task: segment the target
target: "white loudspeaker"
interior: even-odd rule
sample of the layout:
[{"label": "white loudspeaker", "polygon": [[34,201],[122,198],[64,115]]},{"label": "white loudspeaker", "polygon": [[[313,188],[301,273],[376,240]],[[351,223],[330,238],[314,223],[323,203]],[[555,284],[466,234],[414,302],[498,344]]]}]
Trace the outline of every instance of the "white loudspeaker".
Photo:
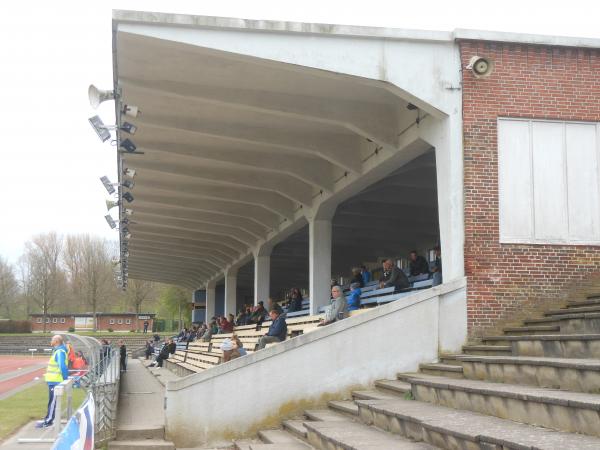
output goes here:
[{"label": "white loudspeaker", "polygon": [[111,100],[115,98],[114,91],[110,90],[101,90],[94,86],[95,85],[90,85],[88,89],[88,95],[91,106],[95,109],[103,102],[107,100]]},{"label": "white loudspeaker", "polygon": [[466,67],[466,69],[471,70],[475,77],[480,78],[490,76],[494,69],[494,62],[489,58],[484,57],[475,55],[470,59],[469,63]]}]

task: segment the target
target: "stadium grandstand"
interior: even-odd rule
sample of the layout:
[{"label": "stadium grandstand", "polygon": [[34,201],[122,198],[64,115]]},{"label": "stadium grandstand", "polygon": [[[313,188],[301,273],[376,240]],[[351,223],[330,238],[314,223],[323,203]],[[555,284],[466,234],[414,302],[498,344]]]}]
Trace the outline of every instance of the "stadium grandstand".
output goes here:
[{"label": "stadium grandstand", "polygon": [[[126,289],[128,277],[174,284],[194,290],[191,324],[170,346],[156,351],[159,369],[149,369],[164,382],[165,435],[176,447],[194,447],[226,441],[242,449],[330,449],[537,448],[534,443],[547,442],[546,448],[598,448],[598,397],[588,383],[576,384],[560,371],[575,368],[561,345],[540,344],[536,339],[561,342],[581,330],[578,314],[600,311],[600,155],[599,40],[462,30],[443,32],[249,20],[117,10],[113,12],[114,87],[119,167],[120,281]],[[575,357],[590,358],[584,370],[600,370],[591,347]],[[355,267],[370,273],[357,292]],[[292,309],[292,287],[302,293],[301,305]],[[574,64],[579,72],[577,83],[564,74]],[[555,369],[555,384],[536,366]],[[354,308],[335,309],[352,297]],[[232,359],[232,348],[245,350]]]}]

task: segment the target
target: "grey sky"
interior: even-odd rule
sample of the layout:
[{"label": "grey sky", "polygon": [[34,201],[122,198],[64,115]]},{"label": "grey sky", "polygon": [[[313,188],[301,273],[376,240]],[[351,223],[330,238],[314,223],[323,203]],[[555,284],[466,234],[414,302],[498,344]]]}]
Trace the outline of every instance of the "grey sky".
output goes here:
[{"label": "grey sky", "polygon": [[502,2],[460,1],[348,1],[306,0],[294,2],[268,0],[168,1],[103,0],[94,2],[74,1],[3,2],[0,17],[0,82],[0,128],[2,135],[0,151],[0,181],[3,203],[0,227],[0,255],[15,263],[22,251],[24,242],[34,234],[53,230],[63,233],[88,232],[116,239],[116,232],[110,230],[103,217],[106,213],[104,201],[108,197],[98,178],[105,174],[115,181],[115,149],[108,144],[101,144],[87,122],[89,116],[99,113],[106,124],[113,122],[112,103],[104,104],[96,113],[89,107],[86,90],[90,82],[108,90],[112,87],[111,10],[116,8],[249,18],[444,30],[471,28],[600,38],[599,16],[600,3],[587,1],[560,2],[511,0]]}]

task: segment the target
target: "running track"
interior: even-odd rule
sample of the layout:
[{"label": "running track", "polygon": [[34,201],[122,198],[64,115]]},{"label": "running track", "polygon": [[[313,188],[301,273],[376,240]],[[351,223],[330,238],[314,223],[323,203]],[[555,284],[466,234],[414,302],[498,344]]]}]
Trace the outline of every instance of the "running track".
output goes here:
[{"label": "running track", "polygon": [[[16,356],[9,355],[5,356],[0,356],[0,397],[3,397],[11,391],[18,392],[19,388],[33,381],[37,377],[42,377],[45,371],[45,366],[46,358],[34,358],[23,356]],[[37,365],[38,369],[34,369]]]}]

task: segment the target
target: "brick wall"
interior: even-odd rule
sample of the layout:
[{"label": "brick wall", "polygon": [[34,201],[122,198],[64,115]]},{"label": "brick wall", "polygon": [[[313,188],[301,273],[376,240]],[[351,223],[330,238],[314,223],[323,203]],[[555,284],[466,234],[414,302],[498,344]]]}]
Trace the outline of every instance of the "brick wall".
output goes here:
[{"label": "brick wall", "polygon": [[[97,327],[99,331],[107,331],[109,328],[115,331],[143,330],[144,319],[139,319],[134,315],[122,315],[116,314],[109,316],[98,316],[97,321]],[[75,327],[75,320],[73,315],[66,315],[64,316],[54,316],[49,318],[50,322],[46,326],[47,331],[54,330],[59,330],[66,331],[71,327]],[[38,317],[31,317],[32,331],[43,331],[43,323],[38,323]],[[148,330],[152,332],[153,323],[153,319],[148,319],[149,325]],[[61,318],[66,321],[61,322]],[[131,323],[126,323],[129,319]],[[112,321],[115,323],[110,323]]]},{"label": "brick wall", "polygon": [[500,244],[499,237],[497,142],[497,117],[506,117],[591,121],[600,121],[600,51],[554,47],[464,41],[459,43],[463,68],[473,55],[491,57],[495,62],[495,71],[490,77],[477,80],[469,70],[463,70],[463,86],[465,209],[465,268],[468,279],[468,313],[469,333],[471,338],[499,331],[504,325],[517,323],[526,315],[535,315],[543,310],[562,304],[568,298],[583,298],[586,293],[600,292],[600,247],[592,246]]}]

